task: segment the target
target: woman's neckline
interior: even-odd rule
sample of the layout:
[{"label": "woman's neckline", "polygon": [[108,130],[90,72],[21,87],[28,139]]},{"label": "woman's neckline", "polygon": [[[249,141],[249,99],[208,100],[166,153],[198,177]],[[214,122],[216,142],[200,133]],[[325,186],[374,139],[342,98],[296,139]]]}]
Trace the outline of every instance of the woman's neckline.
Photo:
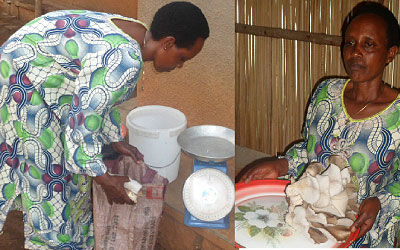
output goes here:
[{"label": "woman's neckline", "polygon": [[126,17],[122,17],[116,16],[114,17],[109,17],[109,20],[113,27],[133,40],[140,46],[140,45],[139,41],[138,41],[130,35],[124,31],[114,23],[113,19],[116,20],[120,20],[129,21],[141,24],[147,31],[148,29],[148,28],[146,24],[140,21],[133,18]]},{"label": "woman's neckline", "polygon": [[341,105],[346,117],[347,120],[351,122],[360,122],[372,119],[380,115],[393,106],[393,105],[400,97],[400,93],[398,93],[396,98],[382,110],[373,115],[363,118],[359,119],[355,119],[350,116],[347,111],[347,109],[344,103],[344,92],[348,83],[352,80],[350,79],[348,79],[343,86],[341,92]]}]

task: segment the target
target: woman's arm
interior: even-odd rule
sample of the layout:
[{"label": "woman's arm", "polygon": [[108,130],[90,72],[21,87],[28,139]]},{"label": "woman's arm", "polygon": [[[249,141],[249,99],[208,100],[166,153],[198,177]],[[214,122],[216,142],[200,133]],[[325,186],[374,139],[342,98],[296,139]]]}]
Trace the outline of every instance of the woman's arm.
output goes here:
[{"label": "woman's arm", "polygon": [[143,156],[137,148],[129,144],[124,141],[121,135],[121,119],[120,114],[116,106],[110,113],[105,116],[104,121],[103,133],[102,134],[107,144],[111,144],[113,150],[123,155],[131,157],[135,162],[139,161],[143,161]]},{"label": "woman's arm", "polygon": [[264,161],[257,162],[257,164],[253,166],[248,166],[251,168],[246,167],[244,168],[248,168],[248,170],[242,174],[238,181],[248,183],[252,180],[271,179],[275,179],[288,173],[288,163],[286,159],[282,158],[283,159],[279,159]]},{"label": "woman's arm", "polygon": [[276,159],[276,160],[261,161],[256,164],[251,163],[253,166],[246,166],[245,171],[239,179],[240,182],[249,182],[252,180],[274,178],[288,174],[294,177],[298,177],[302,173],[304,168],[308,163],[308,154],[307,147],[309,136],[309,127],[315,115],[316,107],[318,103],[318,98],[322,92],[326,90],[330,81],[328,80],[321,83],[313,95],[307,110],[306,121],[305,121],[302,133],[303,141],[293,145],[286,153],[283,158]]}]

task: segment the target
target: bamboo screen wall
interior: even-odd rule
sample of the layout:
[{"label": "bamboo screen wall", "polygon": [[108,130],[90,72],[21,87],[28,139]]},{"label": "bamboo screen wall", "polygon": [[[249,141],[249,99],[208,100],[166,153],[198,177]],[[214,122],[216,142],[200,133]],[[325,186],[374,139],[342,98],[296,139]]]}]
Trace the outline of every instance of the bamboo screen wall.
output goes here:
[{"label": "bamboo screen wall", "polygon": [[[331,76],[346,76],[345,70],[342,65],[340,53],[340,29],[345,16],[360,0],[350,0],[236,0],[236,100],[236,144],[273,155],[283,151],[290,143],[301,138],[301,132],[304,120],[306,106],[313,89],[322,79]],[[399,55],[387,68],[385,74],[385,81],[397,87],[400,86],[399,74]],[[386,0],[381,2],[391,10],[400,21],[399,14],[400,0]]]}]

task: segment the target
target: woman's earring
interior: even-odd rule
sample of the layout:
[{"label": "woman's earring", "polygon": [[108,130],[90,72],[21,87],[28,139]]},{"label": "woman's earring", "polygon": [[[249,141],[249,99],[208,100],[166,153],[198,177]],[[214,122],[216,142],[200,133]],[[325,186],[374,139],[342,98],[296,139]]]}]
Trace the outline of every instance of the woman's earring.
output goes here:
[{"label": "woman's earring", "polygon": [[164,47],[164,50],[167,50],[167,47]]}]

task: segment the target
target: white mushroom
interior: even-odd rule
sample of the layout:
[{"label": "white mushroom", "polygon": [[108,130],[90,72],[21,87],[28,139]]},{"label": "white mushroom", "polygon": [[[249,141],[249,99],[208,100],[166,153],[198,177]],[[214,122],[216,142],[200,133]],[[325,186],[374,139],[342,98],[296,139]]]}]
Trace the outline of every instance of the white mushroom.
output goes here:
[{"label": "white mushroom", "polygon": [[345,186],[346,186],[346,184],[350,183],[351,179],[350,172],[349,173],[349,168],[345,168],[341,170],[340,173],[342,181],[342,185]]},{"label": "white mushroom", "polygon": [[319,185],[317,179],[311,176],[307,175],[305,176],[307,177],[299,179],[297,182],[287,186],[286,190],[286,194],[290,197],[295,195],[296,193],[300,195],[303,200],[311,204],[315,202],[319,199]]},{"label": "white mushroom", "polygon": [[312,206],[312,209],[314,209],[314,211],[318,213],[323,212],[327,213],[340,217],[341,215],[339,211],[330,203],[329,206],[321,208],[319,208]]},{"label": "white mushroom", "polygon": [[324,225],[327,225],[327,219],[325,214],[321,213],[315,213],[309,206],[306,210],[306,218],[310,223],[315,222],[320,223]]},{"label": "white mushroom", "polygon": [[342,218],[339,218],[337,221],[337,225],[341,225],[343,226],[350,227],[353,223],[354,221],[348,218],[344,218],[346,217]]},{"label": "white mushroom", "polygon": [[302,205],[303,203],[303,201],[300,195],[296,194],[298,195],[295,195],[291,196],[289,200],[289,204],[290,204],[288,208],[290,213],[293,213],[295,207],[298,206]]},{"label": "white mushroom", "polygon": [[129,190],[126,190],[128,197],[135,203],[137,203],[137,195],[133,192]]},{"label": "white mushroom", "polygon": [[286,189],[289,206],[289,213],[285,216],[286,223],[318,244],[324,242],[328,239],[339,242],[345,241],[350,233],[349,228],[355,219],[355,215],[358,210],[357,199],[357,189],[352,180],[353,171],[348,166],[343,158],[338,157],[330,157],[330,165],[321,173],[323,165],[319,163],[314,163],[310,164],[303,175],[296,181],[292,180],[292,182]]},{"label": "white mushroom", "polygon": [[307,232],[309,227],[309,223],[306,219],[306,215],[305,208],[301,206],[296,206],[293,213],[291,216],[290,221],[291,222],[290,226],[291,226],[297,230],[304,232]]},{"label": "white mushroom", "polygon": [[344,189],[342,185],[342,181],[341,176],[340,169],[337,165],[333,164],[332,164],[323,172],[322,176],[323,175],[329,176],[329,180],[330,184],[329,189],[330,195],[333,196],[339,193]]},{"label": "white mushroom", "polygon": [[142,186],[140,183],[135,180],[134,180],[129,177],[130,182],[125,182],[124,184],[124,188],[125,188],[137,194],[141,190]]},{"label": "white mushroom", "polygon": [[314,207],[322,208],[328,206],[330,202],[330,195],[329,190],[330,184],[329,177],[324,175],[317,175],[316,178],[319,184],[320,190],[319,189],[320,195],[320,196],[318,200],[314,203],[313,204]]},{"label": "white mushroom", "polygon": [[336,208],[339,213],[339,217],[345,217],[346,207],[347,209],[348,197],[345,189],[342,192],[336,195],[331,197],[331,203],[334,208]]},{"label": "white mushroom", "polygon": [[137,197],[142,187],[142,185],[138,182],[137,181],[132,179],[129,176],[130,181],[124,183],[124,187],[127,193],[127,194],[131,200],[135,203],[137,203]]}]

